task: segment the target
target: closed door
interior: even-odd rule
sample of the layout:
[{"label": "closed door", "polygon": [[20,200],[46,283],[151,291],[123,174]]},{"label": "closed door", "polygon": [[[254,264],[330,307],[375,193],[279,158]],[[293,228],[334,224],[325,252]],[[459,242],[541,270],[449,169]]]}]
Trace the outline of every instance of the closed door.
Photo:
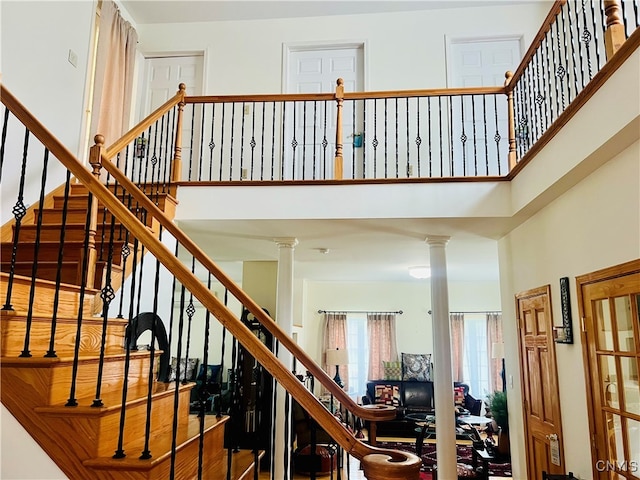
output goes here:
[{"label": "closed door", "polygon": [[[144,79],[141,91],[141,106],[140,119],[144,118],[174,95],[179,89],[179,84],[183,82],[186,86],[186,95],[191,96],[202,95],[203,69],[203,57],[199,55],[188,56],[149,57],[145,61]],[[192,121],[199,126],[202,113],[200,104],[195,107],[191,104],[185,106],[183,114],[188,121],[183,121],[182,150],[182,158],[183,170],[181,174],[181,179],[197,179],[197,167],[200,150],[199,129],[194,129],[192,138]]]},{"label": "closed door", "polygon": [[[452,101],[452,147],[453,161],[452,172],[444,172],[457,176],[502,175],[508,173],[507,157],[508,151],[506,97],[492,100],[479,95],[473,96],[456,97]],[[521,59],[521,37],[510,37],[509,38],[463,39],[452,39],[448,45],[448,84],[449,88],[464,87],[480,87],[503,86],[505,81],[505,73],[516,69]]]},{"label": "closed door", "polygon": [[541,479],[543,470],[549,473],[565,473],[564,469],[563,446],[560,413],[559,394],[555,348],[552,332],[552,320],[550,300],[550,286],[545,286],[515,295],[520,335],[520,356],[524,405],[524,419],[528,477],[532,479]]},{"label": "closed door", "polygon": [[592,453],[593,479],[640,480],[640,313],[640,259],[631,262],[577,277],[580,313],[584,320],[583,347],[587,360],[587,387],[590,393],[588,403]]},{"label": "closed door", "polygon": [[[309,180],[334,178],[334,166],[336,131],[336,101],[308,101],[295,103],[295,111],[288,115],[286,139],[288,139],[285,151],[285,179]],[[363,90],[363,46],[346,45],[342,47],[320,48],[312,47],[289,49],[286,93],[335,93],[337,78],[343,78],[345,92],[358,92]],[[350,136],[354,130],[353,102],[345,102],[343,109],[343,158],[353,158],[353,140]],[[345,161],[344,178],[352,178],[352,163]]]}]

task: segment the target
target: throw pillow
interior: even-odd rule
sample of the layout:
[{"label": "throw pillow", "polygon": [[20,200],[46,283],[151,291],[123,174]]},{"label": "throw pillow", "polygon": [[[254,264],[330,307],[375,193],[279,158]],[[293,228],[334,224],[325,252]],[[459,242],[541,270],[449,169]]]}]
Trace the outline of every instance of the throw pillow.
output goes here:
[{"label": "throw pillow", "polygon": [[[219,373],[222,365],[206,365],[206,382],[217,382],[219,379]],[[200,381],[204,380],[205,365],[203,363],[200,367],[198,375],[196,379]]]},{"label": "throw pillow", "polygon": [[375,395],[374,404],[380,404],[396,406],[400,406],[400,400],[399,387],[395,385],[375,385]]},{"label": "throw pillow", "polygon": [[[197,358],[189,358],[187,363],[184,359],[180,359],[180,381],[185,381],[183,380],[192,381],[193,379],[194,373],[198,360]],[[177,380],[176,379],[178,361],[176,357],[172,357],[170,368],[169,382]]]},{"label": "throw pillow", "polygon": [[456,406],[464,406],[465,402],[464,387],[454,387],[454,402]]},{"label": "throw pillow", "polygon": [[385,380],[401,380],[402,376],[402,366],[401,362],[397,361],[383,361],[384,377]]},{"label": "throw pillow", "polygon": [[402,353],[402,380],[407,381],[431,381],[431,370],[430,366],[431,354],[416,354]]}]

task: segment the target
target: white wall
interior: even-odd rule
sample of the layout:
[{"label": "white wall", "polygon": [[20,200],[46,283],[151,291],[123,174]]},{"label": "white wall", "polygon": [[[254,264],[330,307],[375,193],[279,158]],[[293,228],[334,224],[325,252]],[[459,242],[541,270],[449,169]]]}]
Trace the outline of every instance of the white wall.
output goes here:
[{"label": "white wall", "polygon": [[493,35],[524,35],[524,44],[528,46],[550,8],[548,1],[533,4],[477,8],[431,10],[377,14],[317,17],[291,19],[215,22],[205,22],[193,24],[147,24],[138,26],[141,40],[139,48],[144,53],[205,51],[205,73],[204,94],[232,94],[277,93],[282,91],[282,44],[324,43],[357,41],[365,43],[365,90],[385,90],[431,88],[443,88],[446,84],[445,51],[445,36],[466,38]]},{"label": "white wall", "polygon": [[[503,307],[507,318],[514,318],[514,294],[550,283],[554,324],[561,323],[559,279],[566,276],[570,278],[570,292],[574,331],[579,332],[579,324],[575,277],[580,275],[635,259],[640,258],[640,217],[637,212],[640,201],[640,142],[636,142],[500,241],[502,278],[511,278],[511,284],[505,283],[503,291]],[[566,464],[566,471],[572,471],[581,479],[591,479],[589,435],[581,338],[576,332],[573,345],[557,344],[556,349]],[[504,323],[508,375],[514,375],[513,387],[508,387],[511,424],[517,432],[523,432],[517,346],[517,332],[515,320]],[[524,479],[524,439],[514,435],[518,448],[513,458],[514,478]]]}]

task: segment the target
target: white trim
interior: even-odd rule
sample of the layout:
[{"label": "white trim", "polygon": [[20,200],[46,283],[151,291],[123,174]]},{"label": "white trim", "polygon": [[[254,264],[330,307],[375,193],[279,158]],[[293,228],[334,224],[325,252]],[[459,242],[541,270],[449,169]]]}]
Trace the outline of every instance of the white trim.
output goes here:
[{"label": "white trim", "polygon": [[[509,35],[488,36],[458,37],[445,35],[445,56],[446,78],[446,87],[451,89],[450,84],[452,74],[451,69],[451,47],[453,44],[474,43],[501,41],[518,41],[520,45],[520,51],[522,56],[525,51],[524,46],[524,38],[522,34],[513,34]],[[520,57],[519,62],[522,61]],[[518,66],[516,65],[514,69]]]},{"label": "white trim", "polygon": [[293,52],[323,50],[362,49],[362,54],[363,61],[362,84],[365,88],[367,84],[367,68],[368,64],[367,59],[367,53],[368,49],[366,40],[347,40],[343,41],[325,41],[303,42],[284,42],[282,45],[282,70],[281,93],[288,93],[288,77],[290,57]]}]

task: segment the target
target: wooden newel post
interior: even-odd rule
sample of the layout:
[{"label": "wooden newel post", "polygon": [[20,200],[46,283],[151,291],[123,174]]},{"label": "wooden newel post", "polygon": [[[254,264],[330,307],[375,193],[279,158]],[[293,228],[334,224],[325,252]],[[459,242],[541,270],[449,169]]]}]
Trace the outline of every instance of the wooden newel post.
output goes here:
[{"label": "wooden newel post", "polygon": [[344,95],[344,80],[338,77],[335,95],[336,101],[336,142],[334,168],[334,179],[343,179],[343,128],[342,111]]},{"label": "wooden newel post", "polygon": [[[90,215],[88,238],[88,257],[86,279],[85,283],[87,288],[100,288],[102,285],[95,285],[95,278],[97,255],[95,239],[97,231],[98,213],[98,201],[97,197],[93,196],[90,208],[88,215]],[[92,174],[99,180],[102,167],[102,155],[105,149],[104,143],[105,139],[102,134],[96,134],[94,138],[95,143],[90,149],[89,162],[92,168]]]},{"label": "wooden newel post", "polygon": [[621,14],[621,4],[620,0],[604,0],[604,6],[606,19],[605,44],[605,48],[607,60],[610,60],[612,57],[626,40],[626,36]]},{"label": "wooden newel post", "polygon": [[182,162],[181,152],[182,150],[182,133],[183,111],[185,105],[184,98],[185,98],[186,86],[184,83],[180,83],[178,93],[180,93],[182,97],[181,101],[178,104],[178,110],[176,123],[175,144],[172,173],[171,171],[171,182],[177,182],[181,180]]},{"label": "wooden newel post", "polygon": [[515,130],[515,118],[514,103],[513,88],[510,88],[510,84],[513,77],[513,72],[507,71],[505,75],[505,81],[504,85],[507,89],[508,117],[508,157],[509,171],[513,170],[517,163]]}]

